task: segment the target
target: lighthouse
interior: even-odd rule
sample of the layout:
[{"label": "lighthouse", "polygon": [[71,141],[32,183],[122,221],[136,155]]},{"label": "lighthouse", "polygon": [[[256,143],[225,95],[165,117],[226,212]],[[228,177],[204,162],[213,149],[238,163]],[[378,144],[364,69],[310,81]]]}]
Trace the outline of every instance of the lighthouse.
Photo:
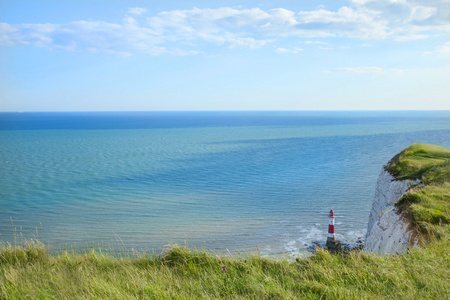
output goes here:
[{"label": "lighthouse", "polygon": [[334,211],[331,209],[328,215],[329,220],[328,233],[326,245],[326,247],[331,253],[335,253],[340,251],[341,250],[341,246],[340,241],[336,240],[335,231],[335,218]]},{"label": "lighthouse", "polygon": [[332,210],[330,210],[329,215],[328,214],[329,220],[328,233],[327,242],[330,240],[335,240],[335,220],[334,211]]}]

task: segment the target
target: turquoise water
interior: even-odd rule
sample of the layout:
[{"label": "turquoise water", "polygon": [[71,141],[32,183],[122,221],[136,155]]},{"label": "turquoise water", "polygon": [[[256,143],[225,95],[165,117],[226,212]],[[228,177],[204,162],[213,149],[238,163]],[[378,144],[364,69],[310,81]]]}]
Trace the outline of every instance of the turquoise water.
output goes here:
[{"label": "turquoise water", "polygon": [[52,249],[63,249],[67,247],[86,248],[98,245],[116,251],[156,251],[171,243],[207,248],[217,251],[259,251],[263,254],[303,251],[312,242],[325,240],[328,223],[327,214],[331,208],[336,212],[336,230],[341,241],[352,242],[365,232],[377,178],[383,164],[402,149],[415,142],[436,144],[450,148],[450,112],[182,112],[116,113],[0,113],[0,241],[14,242],[14,227],[27,238],[38,238]]}]

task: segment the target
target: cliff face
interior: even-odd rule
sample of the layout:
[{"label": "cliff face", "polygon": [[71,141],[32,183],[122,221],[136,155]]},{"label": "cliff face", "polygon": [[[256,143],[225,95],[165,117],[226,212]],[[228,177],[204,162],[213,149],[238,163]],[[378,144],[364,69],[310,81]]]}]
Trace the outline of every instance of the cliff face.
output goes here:
[{"label": "cliff face", "polygon": [[[450,149],[428,144],[413,144],[393,157],[383,169],[378,180],[367,231],[365,249],[369,252],[384,254],[404,253],[408,247],[418,244],[418,238],[422,242],[431,241],[431,238],[450,238],[450,200],[448,196],[450,189]],[[413,227],[410,222],[415,222]]]},{"label": "cliff face", "polygon": [[410,245],[417,241],[412,240],[412,236],[413,232],[409,223],[395,207],[395,203],[408,191],[410,187],[418,183],[418,181],[404,180],[400,181],[395,179],[384,167],[379,176],[369,218],[367,233],[365,239],[365,251],[380,254],[389,254],[404,253]]}]

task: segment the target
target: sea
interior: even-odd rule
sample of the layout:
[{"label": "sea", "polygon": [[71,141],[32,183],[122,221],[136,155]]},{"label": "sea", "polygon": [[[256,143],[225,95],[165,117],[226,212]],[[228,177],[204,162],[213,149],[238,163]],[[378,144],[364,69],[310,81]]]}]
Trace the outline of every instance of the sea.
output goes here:
[{"label": "sea", "polygon": [[262,255],[307,255],[307,248],[312,244],[325,242],[328,228],[328,214],[331,209],[335,211],[337,239],[352,244],[365,234],[378,175],[390,158],[413,143],[428,143],[450,148],[450,111],[242,111],[186,112],[68,112],[0,113],[0,243],[18,244],[37,239],[52,251],[100,249],[114,253],[158,253],[175,244],[220,253],[258,253]]}]

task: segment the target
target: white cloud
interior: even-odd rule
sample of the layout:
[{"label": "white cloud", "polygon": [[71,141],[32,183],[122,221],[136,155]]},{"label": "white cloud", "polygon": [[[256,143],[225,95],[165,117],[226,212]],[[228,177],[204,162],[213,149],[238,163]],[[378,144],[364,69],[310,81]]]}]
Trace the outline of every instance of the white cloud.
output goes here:
[{"label": "white cloud", "polygon": [[449,24],[450,5],[448,0],[396,0],[372,0],[362,1],[352,0],[353,7],[358,10],[373,14],[377,14],[379,19],[384,19],[389,22],[391,26],[405,26],[413,24],[417,26],[435,26],[439,23],[444,24],[444,23]]},{"label": "white cloud", "polygon": [[450,41],[446,42],[444,44],[437,47],[436,46],[436,50],[438,53],[445,54],[450,54]]},{"label": "white cloud", "polygon": [[407,41],[421,38],[425,38],[433,34],[439,33],[446,34],[450,33],[450,2],[447,0],[358,0],[351,0],[351,4],[354,9],[365,14],[373,16],[375,22],[383,22],[387,27],[388,37],[398,41]]},{"label": "white cloud", "polygon": [[[315,10],[295,12],[282,8],[263,10],[259,8],[246,9],[225,7],[214,9],[199,9],[166,11],[147,17],[147,9],[138,7],[130,8],[121,23],[111,23],[100,21],[87,21],[83,20],[62,24],[0,24],[0,44],[5,45],[27,44],[33,46],[56,48],[74,51],[91,51],[132,54],[138,52],[148,53],[154,55],[168,54],[175,55],[187,55],[199,53],[208,44],[231,47],[259,48],[287,37],[313,38],[341,37],[363,39],[390,39],[401,41],[427,38],[431,33],[450,32],[450,6],[447,1],[431,0],[351,0],[348,6],[344,6],[334,11],[321,8]],[[320,41],[305,41],[319,45]]]},{"label": "white cloud", "polygon": [[135,8],[129,8],[128,10],[128,14],[139,15],[140,15],[147,12],[147,9],[138,7],[133,7]]},{"label": "white cloud", "polygon": [[18,36],[14,33],[18,31],[18,29],[6,23],[0,23],[0,45],[12,45],[20,43],[20,38],[18,42],[17,37]]},{"label": "white cloud", "polygon": [[276,52],[281,53],[288,53],[292,51],[290,49],[282,48],[278,48],[277,47]]},{"label": "white cloud", "polygon": [[4,34],[15,31],[17,30],[12,26],[6,23],[0,23],[0,34]]},{"label": "white cloud", "polygon": [[288,53],[297,54],[304,50],[301,48],[288,49],[286,48],[278,48],[274,50],[278,53],[284,54]]},{"label": "white cloud", "polygon": [[240,46],[252,48],[257,48],[261,47],[270,42],[271,41],[265,40],[256,40],[252,38],[237,38],[235,39],[228,39],[227,41],[230,45],[230,47],[238,47]]},{"label": "white cloud", "polygon": [[308,44],[313,44],[324,45],[328,44],[328,43],[320,41],[306,41],[303,43]]},{"label": "white cloud", "polygon": [[420,21],[425,20],[437,14],[437,8],[433,7],[417,6],[415,6],[411,8],[411,11],[410,20],[416,20]]},{"label": "white cloud", "polygon": [[410,34],[408,35],[398,35],[394,37],[394,40],[399,41],[409,41],[413,40],[424,39],[428,38],[428,35],[420,34]]},{"label": "white cloud", "polygon": [[350,73],[363,74],[384,74],[388,73],[395,74],[403,74],[404,72],[403,70],[397,69],[388,69],[377,67],[358,67],[356,68],[337,68],[336,71],[342,71]]},{"label": "white cloud", "polygon": [[433,51],[427,51],[423,52],[424,55],[429,56],[434,55],[432,56],[443,57],[450,57],[450,41],[448,41],[443,44],[436,47],[435,48]]}]

